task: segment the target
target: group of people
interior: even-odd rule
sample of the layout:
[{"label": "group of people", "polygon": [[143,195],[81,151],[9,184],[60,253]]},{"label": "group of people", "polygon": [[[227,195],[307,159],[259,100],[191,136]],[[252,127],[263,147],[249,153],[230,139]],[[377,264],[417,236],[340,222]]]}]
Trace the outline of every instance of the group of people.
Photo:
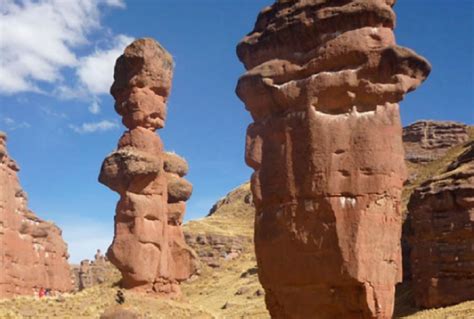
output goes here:
[{"label": "group of people", "polygon": [[42,287],[41,287],[38,292],[38,297],[41,298],[45,297],[52,296],[52,290],[50,288],[46,288],[46,289]]}]

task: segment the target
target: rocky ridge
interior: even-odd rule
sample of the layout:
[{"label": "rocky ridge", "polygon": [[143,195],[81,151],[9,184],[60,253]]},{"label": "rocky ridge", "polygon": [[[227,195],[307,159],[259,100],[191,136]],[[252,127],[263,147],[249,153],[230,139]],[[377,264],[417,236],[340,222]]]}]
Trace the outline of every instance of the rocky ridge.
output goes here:
[{"label": "rocky ridge", "polygon": [[444,155],[451,147],[464,143],[468,140],[468,127],[466,124],[450,121],[442,121],[422,120],[414,123],[404,128],[403,133],[403,140],[407,160],[413,163],[426,163],[437,159]]}]

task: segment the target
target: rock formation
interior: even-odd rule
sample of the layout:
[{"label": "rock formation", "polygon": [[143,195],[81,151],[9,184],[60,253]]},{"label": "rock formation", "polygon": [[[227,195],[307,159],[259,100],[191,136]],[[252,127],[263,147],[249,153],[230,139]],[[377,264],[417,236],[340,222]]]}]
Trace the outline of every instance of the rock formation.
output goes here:
[{"label": "rock formation", "polygon": [[166,102],[170,92],[173,70],[173,61],[171,56],[162,46],[152,39],[138,39],[127,47],[124,53],[116,62],[113,83],[111,93],[115,99],[115,109],[122,117],[122,122],[128,129],[119,140],[117,149],[105,159],[100,172],[99,181],[120,194],[120,198],[116,211],[114,240],[107,253],[107,257],[122,273],[122,286],[171,296],[179,294],[179,282],[190,277],[195,270],[195,254],[186,246],[181,229],[181,223],[185,208],[185,201],[191,196],[192,185],[181,177],[187,172],[187,164],[182,158],[163,152],[163,143],[154,130],[163,128],[166,117]]},{"label": "rock formation", "polygon": [[416,304],[425,308],[440,307],[455,304],[460,302],[474,299],[474,152],[474,142],[470,142],[465,151],[450,165],[445,173],[430,179],[417,188],[411,197],[408,206],[413,236],[411,242],[411,260],[412,282]]},{"label": "rock formation", "polygon": [[403,129],[403,140],[406,153],[406,159],[411,162],[416,163],[425,163],[430,162],[439,158],[445,154],[447,150],[456,145],[466,142],[468,139],[467,125],[462,123],[447,121],[433,121],[422,120],[414,123],[408,126]]},{"label": "rock formation", "polygon": [[6,298],[18,295],[31,295],[41,288],[49,288],[54,292],[66,292],[72,290],[71,276],[68,261],[67,245],[62,238],[62,232],[57,226],[50,222],[44,221],[37,217],[27,206],[27,196],[21,187],[17,175],[19,167],[14,160],[9,157],[6,147],[6,135],[0,131],[0,298]]},{"label": "rock formation", "polygon": [[260,281],[265,288],[267,306],[273,318],[390,318],[393,310],[395,284],[402,279],[400,246],[401,224],[400,195],[406,173],[398,103],[406,93],[415,89],[429,74],[431,67],[427,61],[410,50],[396,45],[393,32],[395,17],[392,7],[395,0],[315,0],[285,1],[281,0],[263,10],[258,17],[254,30],[238,44],[237,53],[247,71],[239,80],[236,91],[255,121],[247,129],[245,162],[255,170],[251,180],[256,213],[255,222],[255,243]]},{"label": "rock formation", "polygon": [[101,284],[105,282],[113,282],[117,277],[117,269],[108,261],[106,257],[101,254],[100,250],[98,250],[93,260],[91,261],[87,259],[81,261],[79,266],[75,265],[71,267],[74,275],[74,285],[75,291],[80,291],[84,289],[92,287],[96,285]]}]

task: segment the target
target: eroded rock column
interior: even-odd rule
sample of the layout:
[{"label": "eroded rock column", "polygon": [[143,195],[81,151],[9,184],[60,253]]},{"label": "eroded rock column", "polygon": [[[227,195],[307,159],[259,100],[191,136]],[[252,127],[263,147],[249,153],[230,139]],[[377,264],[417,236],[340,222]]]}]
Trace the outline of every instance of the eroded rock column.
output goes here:
[{"label": "eroded rock column", "polygon": [[[99,177],[99,181],[120,194],[120,200],[117,205],[115,220],[115,234],[113,242],[107,253],[107,257],[122,273],[122,287],[175,296],[179,294],[179,282],[191,276],[195,270],[195,253],[185,245],[180,225],[185,208],[184,201],[188,199],[192,191],[192,185],[179,176],[181,184],[186,184],[186,192],[177,187],[182,192],[177,199],[172,199],[169,192],[171,186],[169,173],[165,171],[165,155],[162,141],[154,131],[164,127],[166,116],[166,103],[170,92],[173,70],[173,61],[171,55],[158,43],[151,39],[139,39],[128,46],[116,63],[111,93],[115,99],[115,109],[122,117],[122,122],[128,129],[119,140],[117,149],[105,159]],[[179,221],[173,224],[169,222],[178,213],[170,207],[169,200],[176,200],[180,203],[179,212]]]},{"label": "eroded rock column", "polygon": [[395,17],[392,0],[302,1],[279,1],[261,11],[253,31],[239,43],[236,52],[248,71],[239,79],[236,91],[255,121],[247,129],[246,163],[256,171],[252,176],[252,190],[256,208],[255,227],[255,241],[260,280],[266,291],[266,305],[273,318],[392,318],[395,284],[401,281],[401,254],[400,250],[401,220],[400,200],[402,185],[406,174],[398,103],[406,93],[415,89],[431,71],[427,61],[410,50],[396,45],[393,32]]}]

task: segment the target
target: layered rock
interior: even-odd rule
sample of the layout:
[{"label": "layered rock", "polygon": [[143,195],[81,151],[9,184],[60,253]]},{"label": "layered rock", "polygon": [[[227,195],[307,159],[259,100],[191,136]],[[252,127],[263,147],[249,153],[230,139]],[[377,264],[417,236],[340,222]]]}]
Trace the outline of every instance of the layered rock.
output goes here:
[{"label": "layered rock", "polygon": [[467,125],[462,123],[447,121],[442,121],[422,120],[414,123],[408,126],[403,129],[403,140],[406,153],[406,159],[411,162],[416,163],[425,163],[430,162],[439,158],[445,154],[452,147],[466,142],[468,139]]},{"label": "layered rock", "polygon": [[71,274],[69,268],[67,246],[62,237],[62,232],[55,224],[43,220],[38,217],[28,208],[27,195],[21,188],[17,174],[20,168],[14,160],[9,157],[6,147],[6,135],[0,131],[0,248],[0,298],[6,298],[18,295],[32,295],[41,288],[48,288],[55,292],[66,292],[72,290]]},{"label": "layered rock", "polygon": [[470,142],[463,153],[450,165],[445,173],[427,180],[412,194],[408,206],[412,230],[411,251],[411,260],[412,282],[416,304],[427,308],[447,306],[468,300],[474,299],[474,156],[474,142]]},{"label": "layered rock", "polygon": [[251,180],[256,213],[255,222],[255,243],[260,281],[265,289],[267,306],[273,318],[390,318],[393,310],[395,284],[402,279],[400,246],[401,222],[400,195],[406,174],[398,103],[406,93],[415,89],[429,74],[431,67],[427,61],[410,50],[396,45],[393,32],[395,17],[392,0],[302,0],[298,1],[279,1],[261,12],[252,32],[239,43],[236,52],[248,71],[239,80],[236,92],[245,103],[254,120],[247,130],[246,163],[255,170]]},{"label": "layered rock", "polygon": [[122,117],[122,122],[128,129],[119,140],[117,149],[105,159],[100,172],[99,181],[118,193],[120,197],[116,211],[114,240],[107,253],[107,257],[122,273],[122,286],[126,288],[136,288],[141,290],[174,296],[179,294],[179,282],[190,277],[195,270],[195,255],[184,242],[181,224],[185,208],[184,202],[191,196],[192,186],[183,177],[187,170],[187,164],[183,159],[164,153],[162,140],[154,131],[164,127],[166,116],[166,103],[170,92],[173,70],[173,61],[171,55],[153,39],[141,39],[135,41],[125,49],[124,54],[117,59],[111,93],[115,99],[115,109]]}]

